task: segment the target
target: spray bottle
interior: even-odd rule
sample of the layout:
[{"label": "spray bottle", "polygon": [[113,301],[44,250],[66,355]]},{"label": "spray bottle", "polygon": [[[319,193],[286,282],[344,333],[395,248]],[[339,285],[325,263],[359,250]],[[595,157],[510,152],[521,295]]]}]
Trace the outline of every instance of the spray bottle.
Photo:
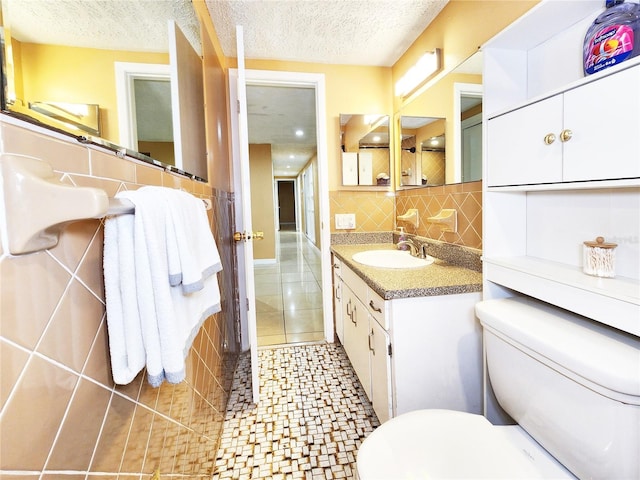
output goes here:
[{"label": "spray bottle", "polygon": [[625,4],[625,0],[606,0],[605,4],[606,10],[598,16],[585,35],[583,55],[585,75],[589,75],[622,62],[640,54],[640,0],[629,0]]}]

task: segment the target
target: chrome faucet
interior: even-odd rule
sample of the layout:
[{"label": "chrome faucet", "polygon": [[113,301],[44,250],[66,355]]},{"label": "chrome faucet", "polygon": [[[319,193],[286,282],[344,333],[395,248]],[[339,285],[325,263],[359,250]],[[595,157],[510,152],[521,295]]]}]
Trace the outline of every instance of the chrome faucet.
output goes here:
[{"label": "chrome faucet", "polygon": [[411,238],[407,239],[409,240],[405,240],[399,241],[396,245],[399,250],[401,246],[405,245],[409,246],[410,251],[410,255],[420,258],[425,259],[427,258],[427,244],[419,242]]}]

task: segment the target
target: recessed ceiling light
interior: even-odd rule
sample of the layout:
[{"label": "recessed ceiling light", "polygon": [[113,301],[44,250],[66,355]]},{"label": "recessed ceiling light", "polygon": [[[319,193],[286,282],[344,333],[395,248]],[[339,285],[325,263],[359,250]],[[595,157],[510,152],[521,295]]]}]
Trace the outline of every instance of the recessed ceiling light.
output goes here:
[{"label": "recessed ceiling light", "polygon": [[303,136],[304,134],[303,130],[299,129],[297,131],[296,129],[295,135],[299,137]]},{"label": "recessed ceiling light", "polygon": [[289,155],[290,160],[291,159],[294,159],[295,158],[293,154]]},{"label": "recessed ceiling light", "polygon": [[287,165],[286,168],[289,169],[290,167],[290,165]]},{"label": "recessed ceiling light", "polygon": [[381,137],[376,135],[376,136],[373,137],[373,141],[378,142],[381,140]]}]

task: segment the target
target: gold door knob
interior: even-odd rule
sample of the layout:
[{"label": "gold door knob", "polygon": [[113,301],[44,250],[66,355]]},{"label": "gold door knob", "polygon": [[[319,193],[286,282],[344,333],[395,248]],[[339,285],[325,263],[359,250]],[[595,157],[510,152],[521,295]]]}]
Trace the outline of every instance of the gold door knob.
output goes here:
[{"label": "gold door knob", "polygon": [[556,139],[556,138],[555,134],[551,133],[548,133],[544,138],[544,143],[547,145],[551,145]]},{"label": "gold door knob", "polygon": [[562,131],[560,135],[560,138],[562,142],[566,142],[570,140],[572,137],[572,131],[568,129],[566,129]]},{"label": "gold door knob", "polygon": [[246,241],[251,240],[252,238],[256,240],[263,240],[264,238],[264,232],[258,231],[260,232],[253,232],[249,234],[245,232],[236,232],[233,234],[233,238],[235,242]]}]

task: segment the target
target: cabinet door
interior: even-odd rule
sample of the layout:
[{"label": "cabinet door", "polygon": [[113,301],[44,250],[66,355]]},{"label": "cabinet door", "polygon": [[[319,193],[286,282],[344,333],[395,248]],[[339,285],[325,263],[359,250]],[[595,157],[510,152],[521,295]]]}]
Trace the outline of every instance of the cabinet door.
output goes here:
[{"label": "cabinet door", "polygon": [[343,292],[342,294],[343,286],[343,282],[338,276],[334,274],[334,316],[335,322],[336,334],[340,342],[344,345],[343,322]]},{"label": "cabinet door", "polygon": [[[558,182],[562,180],[562,144],[558,137],[562,129],[562,96],[558,95],[491,119],[488,123],[488,143],[487,147],[488,161],[487,181],[489,186],[496,186],[534,184]],[[554,135],[555,139],[551,143],[549,135]]]},{"label": "cabinet door", "polygon": [[631,178],[640,177],[640,66],[636,66],[574,89],[565,93],[565,112],[564,129],[572,132],[572,138],[564,143],[564,164],[563,181],[570,181]]},{"label": "cabinet door", "polygon": [[371,368],[371,399],[373,407],[380,422],[384,422],[393,416],[392,411],[391,378],[391,365],[389,351],[389,347],[390,341],[388,333],[382,328],[374,318],[370,316],[369,335],[369,344]]},{"label": "cabinet door", "polygon": [[344,342],[343,344],[348,357],[363,387],[368,398],[371,399],[371,386],[368,343],[368,314],[366,308],[343,282],[343,301],[344,305],[343,313]]}]

